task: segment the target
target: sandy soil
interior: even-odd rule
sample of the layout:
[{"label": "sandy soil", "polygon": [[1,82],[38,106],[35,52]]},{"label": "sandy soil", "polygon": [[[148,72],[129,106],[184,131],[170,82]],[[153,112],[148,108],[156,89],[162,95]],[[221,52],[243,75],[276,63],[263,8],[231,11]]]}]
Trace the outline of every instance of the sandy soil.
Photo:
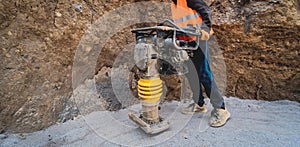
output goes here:
[{"label": "sandy soil", "polygon": [[[300,138],[299,134],[300,128],[300,104],[286,100],[272,102],[251,100],[243,100],[231,97],[226,99],[228,109],[231,113],[231,118],[226,125],[220,128],[212,128],[207,125],[207,121],[211,113],[191,115],[183,115],[178,112],[181,107],[185,105],[175,101],[163,105],[160,114],[172,124],[170,129],[158,135],[147,135],[138,128],[126,115],[128,111],[134,111],[139,109],[138,105],[133,106],[128,109],[115,112],[101,111],[95,112],[85,116],[81,116],[74,120],[68,121],[62,124],[57,124],[45,130],[27,134],[1,134],[0,146],[121,146],[145,146],[149,145],[168,146],[298,146],[300,142]],[[211,110],[211,105],[208,109]]]}]

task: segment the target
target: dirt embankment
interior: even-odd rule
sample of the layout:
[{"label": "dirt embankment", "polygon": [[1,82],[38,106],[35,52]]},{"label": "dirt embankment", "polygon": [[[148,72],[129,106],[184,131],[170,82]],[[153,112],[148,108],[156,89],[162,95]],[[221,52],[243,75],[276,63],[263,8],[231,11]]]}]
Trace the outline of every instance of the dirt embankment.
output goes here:
[{"label": "dirt embankment", "polygon": [[[66,107],[71,105],[69,100],[72,94],[72,70],[73,60],[77,46],[82,36],[90,24],[97,19],[92,13],[90,6],[87,2],[79,0],[69,1],[64,1],[52,0],[48,1],[36,0],[27,0],[23,1],[15,0],[13,1],[0,1],[0,32],[1,36],[0,40],[1,52],[0,74],[1,78],[0,89],[1,100],[0,109],[0,131],[5,130],[19,132],[28,132],[42,129],[57,122],[57,120],[63,120],[72,118],[72,112],[66,112],[66,114],[61,114]],[[128,1],[121,2],[111,1],[99,1],[94,3],[99,16],[116,7],[129,3]]]},{"label": "dirt embankment", "polygon": [[[227,95],[238,96],[236,97],[269,100],[290,99],[288,100],[300,101],[300,92],[298,87],[300,86],[300,52],[300,38],[299,34],[300,30],[300,15],[296,8],[297,1],[284,1],[270,0],[268,1],[253,1],[239,5],[234,1],[228,1],[221,3],[213,3],[212,6],[215,11],[224,11],[221,16],[217,13],[214,17],[216,22],[215,29],[219,44],[223,50],[226,63],[227,73]],[[222,23],[222,18],[225,18],[229,16],[229,23]],[[227,15],[231,12],[233,15]]]},{"label": "dirt embankment", "polygon": [[[30,132],[42,129],[61,120],[71,119],[77,112],[70,98],[72,94],[72,70],[73,60],[78,43],[87,28],[106,12],[113,9],[137,1],[93,0],[84,0],[62,1],[54,0],[44,1],[40,0],[6,1],[0,0],[0,42],[1,52],[0,75],[1,79],[0,86],[0,95],[1,99],[0,110],[0,131]],[[227,88],[226,95],[248,98],[269,100],[286,99],[300,101],[299,86],[300,88],[299,47],[300,17],[297,11],[298,1],[283,0],[279,1],[270,0],[266,1],[243,1],[239,2],[235,0],[217,1],[208,0],[213,12],[215,34],[225,57],[227,72]],[[123,46],[134,41],[133,35],[128,30],[124,30],[113,37],[106,45],[102,53],[106,55],[100,57],[97,70],[112,67],[114,59]],[[170,92],[168,96],[178,98],[180,87],[176,86],[177,80],[168,80]]]}]

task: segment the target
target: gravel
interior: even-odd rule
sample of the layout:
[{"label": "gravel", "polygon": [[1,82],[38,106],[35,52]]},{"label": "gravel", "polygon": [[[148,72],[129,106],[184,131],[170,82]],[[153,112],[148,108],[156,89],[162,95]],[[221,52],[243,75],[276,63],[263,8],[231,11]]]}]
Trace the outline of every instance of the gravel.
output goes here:
[{"label": "gravel", "polygon": [[165,132],[155,135],[146,135],[138,126],[128,119],[127,113],[130,111],[137,112],[140,110],[140,105],[135,105],[131,107],[114,112],[104,111],[99,111],[91,113],[85,116],[80,116],[74,120],[52,126],[44,130],[32,133],[20,135],[27,137],[19,138],[20,134],[14,134],[10,133],[0,134],[0,139],[1,146],[92,146],[147,146],[151,145],[164,146],[298,146],[300,143],[300,104],[296,102],[285,100],[270,102],[266,101],[246,100],[231,97],[226,99],[227,108],[231,113],[231,118],[224,127],[216,128],[212,128],[208,126],[207,122],[209,118],[212,108],[210,104],[208,106],[209,112],[204,114],[186,115],[181,115],[179,109],[188,104],[175,101],[163,104],[160,113],[162,117],[171,122],[171,128]]}]

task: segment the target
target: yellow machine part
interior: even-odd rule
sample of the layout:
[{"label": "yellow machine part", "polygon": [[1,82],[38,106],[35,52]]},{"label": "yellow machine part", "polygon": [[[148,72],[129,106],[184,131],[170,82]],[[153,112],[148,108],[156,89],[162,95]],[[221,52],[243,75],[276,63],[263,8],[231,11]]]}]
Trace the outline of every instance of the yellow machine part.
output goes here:
[{"label": "yellow machine part", "polygon": [[143,79],[141,78],[138,82],[138,94],[141,99],[145,102],[151,103],[160,101],[159,100],[162,95],[162,80],[160,78],[150,79]]}]

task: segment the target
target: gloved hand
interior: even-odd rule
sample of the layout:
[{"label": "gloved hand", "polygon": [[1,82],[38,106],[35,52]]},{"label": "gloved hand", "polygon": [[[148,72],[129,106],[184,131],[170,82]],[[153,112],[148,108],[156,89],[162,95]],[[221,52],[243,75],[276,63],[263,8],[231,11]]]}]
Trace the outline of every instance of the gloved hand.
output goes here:
[{"label": "gloved hand", "polygon": [[211,28],[210,32],[210,36],[214,35],[214,32],[212,28]]},{"label": "gloved hand", "polygon": [[200,30],[200,31],[202,34],[200,40],[209,40],[210,36],[209,33],[203,30]]}]

